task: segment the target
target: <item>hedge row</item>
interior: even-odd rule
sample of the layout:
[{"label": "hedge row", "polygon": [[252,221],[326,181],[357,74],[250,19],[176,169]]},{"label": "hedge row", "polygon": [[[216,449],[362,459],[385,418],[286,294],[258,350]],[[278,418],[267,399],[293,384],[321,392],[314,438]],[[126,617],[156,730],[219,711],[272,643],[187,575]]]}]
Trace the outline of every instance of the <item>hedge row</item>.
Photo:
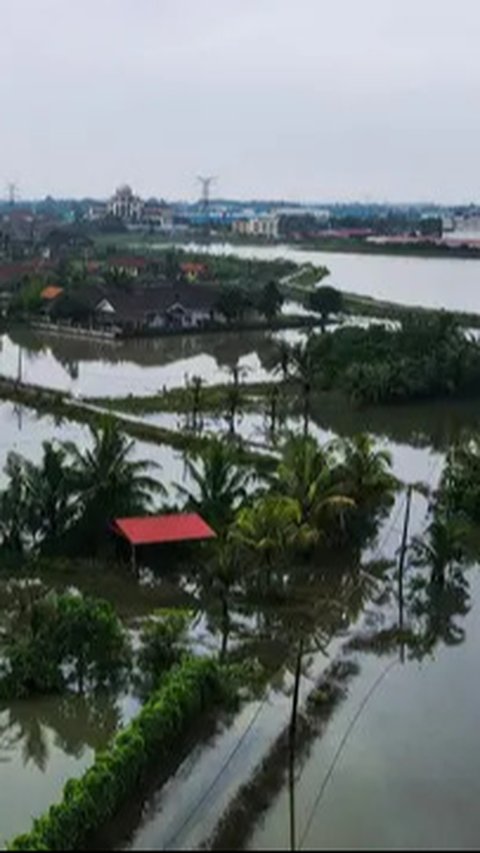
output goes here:
[{"label": "hedge row", "polygon": [[194,659],[188,658],[172,670],[132,723],[118,735],[106,751],[97,755],[94,765],[79,779],[70,780],[65,786],[62,803],[51,807],[48,813],[35,821],[31,832],[16,839],[9,845],[9,850],[48,850],[52,851],[83,850],[88,839],[114,816],[141,779],[143,773],[151,761],[159,762],[171,753],[172,747],[202,711],[227,697],[224,672],[216,661],[209,659]]}]

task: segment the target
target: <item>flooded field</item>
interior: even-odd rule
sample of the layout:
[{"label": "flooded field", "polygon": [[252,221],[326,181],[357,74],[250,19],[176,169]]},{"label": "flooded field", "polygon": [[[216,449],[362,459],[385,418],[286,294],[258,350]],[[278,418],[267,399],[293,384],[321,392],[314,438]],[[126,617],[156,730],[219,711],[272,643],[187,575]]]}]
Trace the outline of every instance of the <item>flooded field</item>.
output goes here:
[{"label": "flooded field", "polygon": [[[394,657],[355,653],[360,669],[324,731],[313,738],[299,760],[296,800],[297,845],[309,849],[318,846],[455,846],[455,841],[471,847],[479,828],[473,804],[479,792],[475,774],[478,696],[471,682],[479,630],[477,569],[470,569],[470,603],[441,621],[432,655],[397,664],[385,675],[352,729],[318,806],[315,799],[338,749],[366,694]],[[155,787],[131,806],[115,833],[105,841],[110,849],[184,849],[205,844],[243,786],[256,777],[260,760],[269,754],[289,719],[293,670],[285,662],[285,626],[296,619],[286,608],[276,610],[257,603],[233,614],[230,644],[260,658],[273,674],[265,697],[247,704],[236,718],[205,734],[162,790]],[[104,345],[16,332],[2,337],[0,373],[49,387],[65,388],[79,394],[107,396],[152,393],[163,387],[183,386],[186,372],[199,373],[209,382],[227,381],[236,363],[251,367],[244,382],[270,378],[274,338],[266,333],[175,338]],[[101,696],[89,701],[76,697],[12,703],[0,709],[0,841],[28,828],[31,815],[40,814],[58,795],[67,778],[81,773],[95,753],[138,708],[133,698]],[[336,397],[319,395],[313,402],[311,431],[322,441],[367,430],[392,454],[394,474],[405,483],[422,482],[435,487],[447,448],[463,429],[480,428],[480,413],[475,403],[354,409]],[[119,575],[115,566],[101,572],[94,565],[76,581],[78,588],[111,600],[125,620],[136,619],[161,606],[192,605],[199,608],[192,639],[197,646],[217,653],[222,639],[217,612],[189,598],[190,592],[173,578],[139,588],[132,576]],[[38,415],[30,409],[3,402],[0,406],[0,470],[10,449],[39,461],[43,440],[72,440],[79,446],[89,445],[88,428]],[[264,817],[245,820],[243,845],[260,849],[290,846],[289,788],[282,778],[275,789],[264,793]],[[302,688],[303,699],[314,688],[316,679],[340,651],[348,636],[369,613],[374,604],[368,596],[349,610],[328,646],[328,656],[316,654],[309,660]],[[135,442],[135,456],[162,465],[157,475],[167,488],[170,502],[176,500],[175,483],[186,483],[184,455],[165,446]],[[405,494],[400,492],[376,539],[364,550],[363,559],[397,560],[405,508]],[[236,430],[241,438],[261,448],[272,449],[267,417],[261,411],[240,413]],[[409,535],[420,534],[425,526],[427,500],[415,493]],[[144,421],[183,431],[186,416],[171,413],[145,415]],[[224,418],[206,417],[203,429],[208,433],[227,432]],[[43,579],[60,589],[73,577],[60,571]],[[311,597],[325,593],[321,566],[318,579],[309,579]],[[299,432],[301,419],[289,413],[283,428]],[[338,566],[339,578],[348,573],[350,565]]]},{"label": "flooded field", "polygon": [[215,384],[229,381],[232,369],[239,365],[245,382],[265,381],[272,377],[268,364],[275,351],[274,338],[264,332],[253,332],[192,335],[102,343],[22,330],[0,336],[0,375],[14,378],[21,375],[24,382],[71,392],[84,396],[119,396],[131,393],[139,395],[153,394],[164,389],[184,386],[186,377],[200,376],[207,384]]},{"label": "flooded field", "polygon": [[[3,483],[3,470],[8,452],[13,451],[39,463],[42,455],[42,446],[44,441],[71,441],[80,447],[86,447],[90,441],[89,427],[66,421],[60,423],[50,416],[38,416],[35,411],[24,406],[0,402],[0,487]],[[164,484],[171,500],[175,497],[174,485],[178,483],[185,484],[185,468],[183,455],[167,446],[135,441],[133,449],[133,458],[150,460],[157,468],[152,469],[152,473]]]},{"label": "flooded field", "polygon": [[[471,610],[452,616],[450,630],[445,626],[432,655],[422,660],[408,660],[403,664],[394,656],[359,656],[360,675],[352,681],[347,700],[338,708],[322,737],[315,740],[305,761],[298,769],[295,787],[296,820],[298,849],[477,849],[480,832],[480,817],[478,812],[480,747],[476,735],[480,697],[478,681],[475,677],[480,630],[480,579],[476,568],[470,578]],[[263,817],[251,829],[248,846],[251,850],[290,849],[290,792],[286,784],[273,799]],[[378,685],[362,710],[362,704],[374,684]]]},{"label": "flooded field", "polygon": [[116,731],[138,711],[138,703],[106,696],[90,698],[69,696],[65,697],[49,697],[0,705],[0,849],[4,842],[29,828],[32,817],[38,817],[55,802],[68,779],[79,776],[93,762],[95,751],[104,748]]}]

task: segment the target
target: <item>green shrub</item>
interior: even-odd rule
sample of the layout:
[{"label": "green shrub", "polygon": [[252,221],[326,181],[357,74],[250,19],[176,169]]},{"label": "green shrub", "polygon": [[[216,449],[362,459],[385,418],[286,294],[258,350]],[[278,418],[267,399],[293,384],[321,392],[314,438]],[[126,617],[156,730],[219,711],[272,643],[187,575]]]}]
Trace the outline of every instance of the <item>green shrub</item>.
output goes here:
[{"label": "green shrub", "polygon": [[167,754],[201,712],[216,702],[227,699],[229,689],[224,670],[215,660],[188,658],[170,672],[159,689],[151,698],[134,721],[118,735],[107,750],[97,755],[94,765],[80,779],[68,781],[64,789],[62,802],[51,807],[47,814],[34,821],[31,833],[16,838],[9,846],[9,850],[49,850],[56,851],[85,849],[85,845],[92,835],[114,816],[127,796],[140,781],[149,763],[154,759],[157,763]]}]

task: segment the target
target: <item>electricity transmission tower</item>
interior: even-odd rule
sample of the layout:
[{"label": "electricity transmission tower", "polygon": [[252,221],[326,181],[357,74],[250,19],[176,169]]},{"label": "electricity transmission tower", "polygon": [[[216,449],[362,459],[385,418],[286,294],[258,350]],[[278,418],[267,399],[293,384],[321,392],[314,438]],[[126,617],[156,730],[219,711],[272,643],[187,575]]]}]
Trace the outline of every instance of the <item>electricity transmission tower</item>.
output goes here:
[{"label": "electricity transmission tower", "polygon": [[7,183],[7,191],[9,207],[13,208],[18,198],[18,186],[16,182],[11,181]]},{"label": "electricity transmission tower", "polygon": [[197,179],[201,185],[202,192],[201,197],[201,210],[203,215],[205,232],[206,237],[210,237],[210,193],[212,185],[218,179],[214,176],[198,176]]}]

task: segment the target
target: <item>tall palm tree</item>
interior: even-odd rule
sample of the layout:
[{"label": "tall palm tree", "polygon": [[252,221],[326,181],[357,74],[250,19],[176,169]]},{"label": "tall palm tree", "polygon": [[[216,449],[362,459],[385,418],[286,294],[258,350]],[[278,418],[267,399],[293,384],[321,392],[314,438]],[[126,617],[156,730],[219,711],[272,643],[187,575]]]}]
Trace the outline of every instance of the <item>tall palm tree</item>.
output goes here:
[{"label": "tall palm tree", "polygon": [[248,552],[253,559],[256,567],[265,567],[267,571],[267,582],[270,586],[273,569],[281,569],[293,552],[315,542],[318,534],[302,520],[302,512],[299,501],[292,497],[271,495],[267,494],[257,499],[252,506],[242,508],[238,513],[230,535],[231,540]]},{"label": "tall palm tree", "polygon": [[276,346],[275,361],[275,369],[280,370],[284,384],[288,380],[291,363],[291,348],[289,344],[286,340],[281,339]]},{"label": "tall palm tree", "polygon": [[29,513],[26,483],[25,460],[19,455],[11,451],[8,455],[4,471],[8,479],[7,487],[0,494],[0,543],[5,550],[15,554],[22,554],[27,544],[29,524]]},{"label": "tall palm tree", "polygon": [[311,415],[311,397],[317,370],[317,366],[312,351],[310,339],[305,342],[296,344],[290,348],[290,363],[292,366],[294,376],[300,384],[303,402],[303,410],[304,436],[308,435]]},{"label": "tall palm tree", "polygon": [[459,568],[466,558],[466,539],[468,535],[468,529],[462,520],[437,513],[422,537],[415,537],[412,543],[413,561],[414,565],[431,569],[430,583],[444,586],[447,572]]},{"label": "tall palm tree", "polygon": [[73,510],[70,478],[67,466],[67,453],[64,447],[60,446],[56,447],[50,442],[43,442],[43,458],[40,465],[36,465],[30,461],[25,461],[26,492],[32,531],[41,544],[47,547],[57,541],[64,534],[73,518]]},{"label": "tall palm tree", "polygon": [[83,522],[88,530],[101,536],[112,518],[131,515],[142,514],[151,510],[154,494],[165,495],[165,489],[159,482],[148,474],[148,470],[159,467],[154,463],[144,460],[135,461],[130,458],[134,447],[134,441],[130,440],[121,432],[114,418],[105,418],[99,427],[91,426],[92,447],[82,451],[73,443],[67,442],[63,446],[71,465],[71,472],[70,476],[73,489],[77,493],[83,516]]},{"label": "tall palm tree", "polygon": [[291,435],[284,446],[282,458],[271,481],[272,492],[295,499],[300,506],[302,522],[307,523],[314,527],[321,525],[329,517],[338,516],[354,506],[353,499],[338,490],[336,474],[336,465],[333,445],[320,446],[313,436],[295,436]]},{"label": "tall palm tree", "polygon": [[234,449],[224,441],[213,439],[200,457],[187,458],[186,463],[187,471],[193,483],[193,488],[187,488],[177,483],[177,489],[180,495],[187,499],[187,506],[199,512],[218,533],[222,532],[233,520],[235,511],[246,496],[246,488],[251,478],[251,472],[239,467]]},{"label": "tall palm tree", "polygon": [[339,467],[338,476],[345,494],[349,495],[355,502],[358,508],[370,508],[385,500],[390,500],[395,490],[398,486],[398,482],[391,472],[392,460],[391,455],[387,450],[377,448],[373,439],[368,434],[362,433],[351,438],[338,440],[335,446],[339,449],[343,459]]}]

